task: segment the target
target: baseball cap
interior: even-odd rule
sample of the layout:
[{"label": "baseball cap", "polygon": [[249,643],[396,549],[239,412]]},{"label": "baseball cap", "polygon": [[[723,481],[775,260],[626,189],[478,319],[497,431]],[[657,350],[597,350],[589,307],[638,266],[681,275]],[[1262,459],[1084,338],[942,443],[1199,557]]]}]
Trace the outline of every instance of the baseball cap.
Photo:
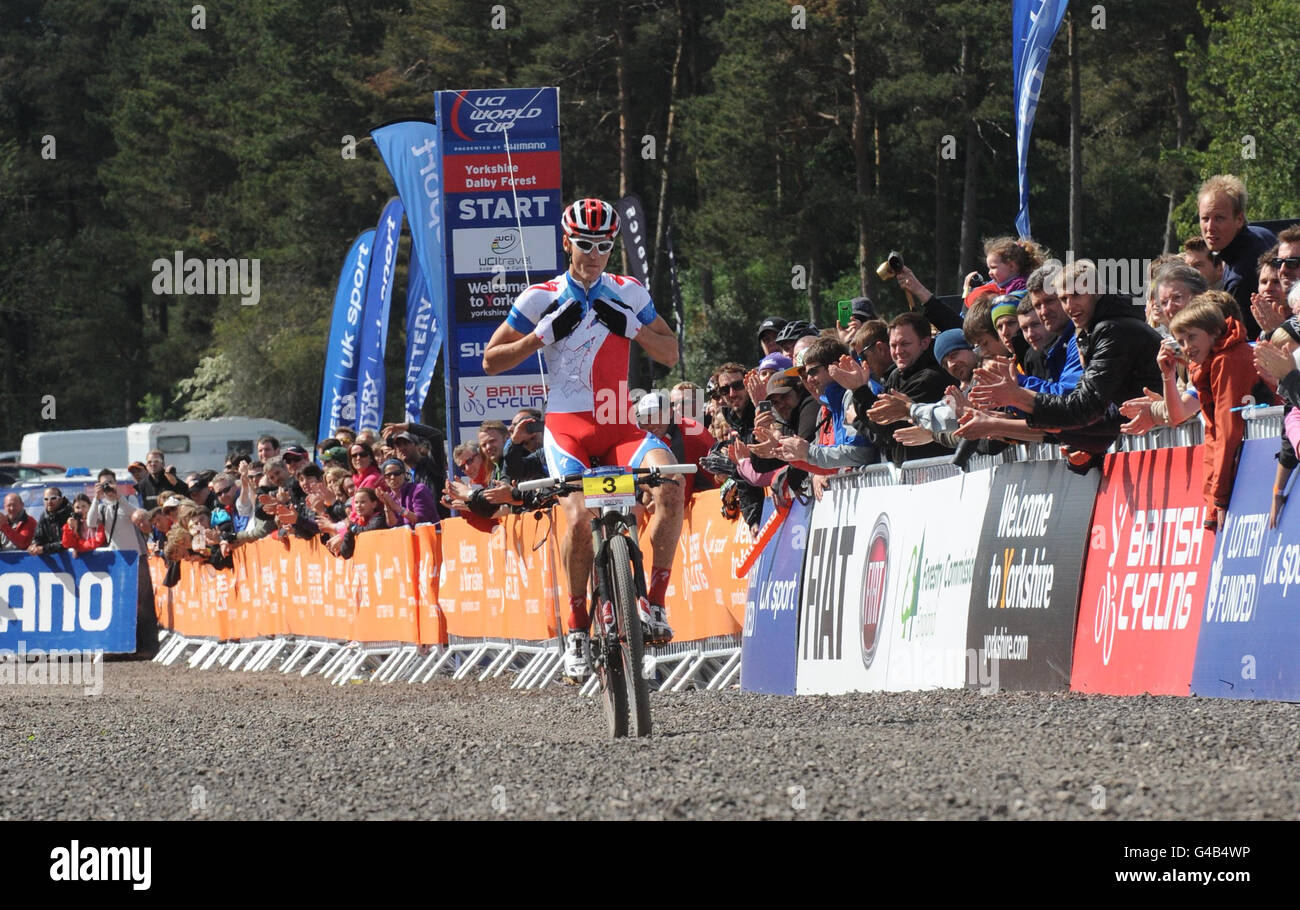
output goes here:
[{"label": "baseball cap", "polygon": [[852,298],[852,315],[857,318],[860,322],[864,322],[878,318],[874,305],[870,298],[865,296]]},{"label": "baseball cap", "polygon": [[390,435],[387,439],[388,443],[391,444],[400,441],[415,442],[414,437],[406,431],[402,431]]},{"label": "baseball cap", "polygon": [[771,370],[784,371],[790,368],[793,364],[792,360],[786,355],[780,352],[775,352],[764,357],[758,365],[757,370]]},{"label": "baseball cap", "polygon": [[768,317],[763,320],[758,329],[757,334],[760,340],[765,333],[770,331],[779,333],[786,326],[786,320],[776,317]]},{"label": "baseball cap", "polygon": [[294,461],[305,460],[310,457],[306,450],[301,446],[295,445],[291,445],[282,450],[281,455],[282,459],[286,461]]},{"label": "baseball cap", "polygon": [[775,394],[793,391],[797,392],[801,386],[801,382],[797,377],[784,374],[777,374],[770,378],[767,385],[765,397],[770,397]]}]

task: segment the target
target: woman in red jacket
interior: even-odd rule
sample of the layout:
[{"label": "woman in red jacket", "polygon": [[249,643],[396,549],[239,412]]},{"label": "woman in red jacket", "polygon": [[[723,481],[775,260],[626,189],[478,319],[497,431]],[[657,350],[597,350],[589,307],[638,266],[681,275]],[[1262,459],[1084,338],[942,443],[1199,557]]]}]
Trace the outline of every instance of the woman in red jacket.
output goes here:
[{"label": "woman in red jacket", "polygon": [[354,442],[349,449],[350,458],[353,471],[353,482],[356,489],[366,488],[375,489],[383,485],[383,478],[376,464],[373,449],[369,444],[362,442]]},{"label": "woman in red jacket", "polygon": [[1182,358],[1188,363],[1190,380],[1196,388],[1205,422],[1203,454],[1204,494],[1208,510],[1203,526],[1209,530],[1216,530],[1224,519],[1234,483],[1236,462],[1245,433],[1245,423],[1241,413],[1232,409],[1248,404],[1274,402],[1273,392],[1256,371],[1252,351],[1243,326],[1236,318],[1225,317],[1218,304],[1198,298],[1172,318],[1168,327],[1182,349],[1181,355],[1172,345],[1162,344],[1157,360],[1164,380],[1164,395],[1172,426],[1185,419],[1183,401],[1177,387],[1175,365]]},{"label": "woman in red jacket", "polygon": [[65,523],[62,533],[62,545],[68,550],[80,555],[107,546],[105,530],[102,525],[92,529],[87,527],[86,518],[91,505],[89,497],[83,493],[76,496],[73,503],[73,516]]}]

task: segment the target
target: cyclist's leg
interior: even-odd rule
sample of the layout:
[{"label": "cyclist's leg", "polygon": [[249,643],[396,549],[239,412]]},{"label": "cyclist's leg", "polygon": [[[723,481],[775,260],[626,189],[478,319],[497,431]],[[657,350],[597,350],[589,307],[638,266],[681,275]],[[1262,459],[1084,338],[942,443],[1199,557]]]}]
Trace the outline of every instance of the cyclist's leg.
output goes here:
[{"label": "cyclist's leg", "polygon": [[[565,517],[565,532],[561,542],[561,558],[565,566],[568,583],[570,609],[567,621],[570,631],[585,631],[589,624],[586,600],[587,585],[594,557],[592,549],[590,514],[581,493],[573,493],[559,501]],[[544,448],[549,472],[553,477],[581,472],[589,466],[578,428],[571,419],[574,415],[554,414],[547,415],[544,433]]]},{"label": "cyclist's leg", "polygon": [[[652,604],[662,607],[683,522],[683,491],[680,483],[665,483],[649,491],[654,507],[648,521],[646,531],[651,547],[651,566],[647,578],[647,596]],[[618,445],[619,463],[634,467],[648,467],[672,464],[676,460],[668,446],[655,436],[636,429],[640,437]]]}]

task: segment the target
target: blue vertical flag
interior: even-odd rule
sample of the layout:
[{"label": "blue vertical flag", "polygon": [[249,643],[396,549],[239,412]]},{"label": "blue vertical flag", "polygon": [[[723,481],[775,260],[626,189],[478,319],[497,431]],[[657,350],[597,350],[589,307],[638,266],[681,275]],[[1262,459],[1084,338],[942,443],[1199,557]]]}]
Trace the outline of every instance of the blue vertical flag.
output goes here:
[{"label": "blue vertical flag", "polygon": [[396,274],[396,263],[405,210],[399,198],[393,198],[385,206],[376,229],[370,274],[367,284],[358,355],[359,369],[357,380],[357,430],[378,430],[382,427],[386,384],[384,361],[392,288]]},{"label": "blue vertical flag", "polygon": [[[447,269],[443,219],[443,165],[438,126],[431,120],[407,119],[383,125],[369,132],[393,179],[399,195],[405,205],[412,239],[410,281],[408,285],[408,334],[406,400],[407,420],[416,419],[423,402],[436,361],[438,348],[445,342],[448,317]],[[412,344],[412,310],[418,315],[427,302],[428,329],[423,362],[413,361],[418,349]],[[416,268],[423,277],[423,287],[417,291]]]},{"label": "blue vertical flag", "polygon": [[339,426],[355,426],[357,415],[356,407],[358,348],[363,308],[375,231],[369,228],[355,238],[344,261],[336,291],[325,363],[317,440],[329,438]]},{"label": "blue vertical flag", "polygon": [[422,409],[430,386],[442,340],[442,325],[436,316],[417,250],[413,244],[410,258],[406,304],[406,327],[405,422],[421,422]]},{"label": "blue vertical flag", "polygon": [[1025,237],[1031,236],[1028,208],[1029,192],[1027,169],[1029,142],[1050,50],[1067,8],[1069,0],[1013,0],[1013,68],[1020,204],[1016,224],[1019,235]]}]

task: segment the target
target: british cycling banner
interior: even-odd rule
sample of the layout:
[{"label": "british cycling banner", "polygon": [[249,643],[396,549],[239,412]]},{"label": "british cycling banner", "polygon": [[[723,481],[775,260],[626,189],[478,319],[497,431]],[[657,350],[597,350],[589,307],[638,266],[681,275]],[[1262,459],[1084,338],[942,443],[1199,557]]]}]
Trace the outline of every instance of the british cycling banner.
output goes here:
[{"label": "british cycling banner", "polygon": [[393,198],[387,203],[381,215],[376,232],[361,328],[359,353],[357,430],[378,430],[382,427],[386,387],[386,377],[384,361],[393,284],[396,277],[396,266],[405,208],[399,198]]},{"label": "british cycling banner", "polygon": [[532,357],[499,377],[487,377],[481,363],[485,345],[509,312],[512,302],[529,284],[550,279],[565,268],[559,224],[562,213],[558,88],[439,91],[435,96],[443,179],[443,230],[449,268],[445,279],[449,313],[445,324],[448,348],[445,372],[447,399],[447,439],[452,443],[473,438],[483,419],[510,420],[520,407],[545,407],[545,387],[538,358]]},{"label": "british cycling banner", "polygon": [[1093,511],[1075,640],[1070,689],[1074,691],[1115,695],[1188,695],[1215,537],[1201,528],[1206,514],[1202,489],[1202,451],[1200,446],[1107,455]]},{"label": "british cycling banner", "polygon": [[325,363],[317,440],[329,438],[339,426],[355,426],[356,419],[357,361],[361,318],[375,231],[369,229],[356,236],[344,261],[336,291]]}]

